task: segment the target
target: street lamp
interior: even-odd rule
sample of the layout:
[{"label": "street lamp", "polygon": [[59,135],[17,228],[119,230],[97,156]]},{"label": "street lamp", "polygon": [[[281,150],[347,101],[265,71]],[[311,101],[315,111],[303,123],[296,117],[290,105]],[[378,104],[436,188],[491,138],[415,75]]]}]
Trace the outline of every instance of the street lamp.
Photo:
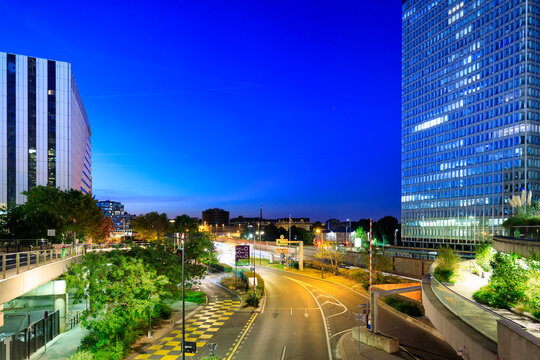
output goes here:
[{"label": "street lamp", "polygon": [[209,255],[208,256],[208,260],[207,271],[209,275],[210,273],[210,264],[211,254],[210,249],[206,249],[205,247],[204,251],[208,251]]},{"label": "street lamp", "polygon": [[397,243],[397,235],[398,229],[395,229],[394,236],[394,246],[395,246],[399,245]]}]

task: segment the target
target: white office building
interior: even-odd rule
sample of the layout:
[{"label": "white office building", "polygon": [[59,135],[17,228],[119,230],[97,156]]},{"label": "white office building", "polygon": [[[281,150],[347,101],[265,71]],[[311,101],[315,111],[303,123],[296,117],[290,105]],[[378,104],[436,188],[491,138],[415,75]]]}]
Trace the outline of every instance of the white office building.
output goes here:
[{"label": "white office building", "polygon": [[47,185],[64,189],[72,188],[87,193],[92,190],[91,165],[91,134],[88,119],[73,76],[70,63],[0,52],[0,195],[0,206],[10,203],[23,203],[25,198],[22,192],[39,185]]}]

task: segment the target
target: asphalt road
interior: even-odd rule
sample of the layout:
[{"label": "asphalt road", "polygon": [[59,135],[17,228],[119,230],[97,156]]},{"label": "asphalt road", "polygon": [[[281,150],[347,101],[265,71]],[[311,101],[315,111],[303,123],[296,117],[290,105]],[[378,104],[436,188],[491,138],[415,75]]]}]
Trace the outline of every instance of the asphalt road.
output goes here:
[{"label": "asphalt road", "polygon": [[[365,297],[343,286],[319,280],[273,270],[257,268],[264,279],[267,292],[267,299],[263,311],[255,320],[251,329],[234,355],[233,359],[307,359],[312,360],[325,359],[340,360],[340,355],[337,351],[337,343],[341,335],[353,327],[359,325],[356,315],[359,311],[357,304],[368,302]],[[380,308],[380,332],[399,338],[402,349],[400,356],[406,359],[459,359],[453,349],[445,342],[421,330],[395,315]]]}]

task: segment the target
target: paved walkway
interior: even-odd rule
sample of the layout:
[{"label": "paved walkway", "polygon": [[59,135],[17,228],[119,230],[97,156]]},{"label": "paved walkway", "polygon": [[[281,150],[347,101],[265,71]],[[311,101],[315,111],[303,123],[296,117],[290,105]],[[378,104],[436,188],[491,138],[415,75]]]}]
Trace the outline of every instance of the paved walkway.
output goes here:
[{"label": "paved walkway", "polygon": [[402,359],[402,358],[385,352],[381,350],[371,347],[357,341],[352,338],[352,330],[343,335],[339,341],[338,346],[339,350],[342,360],[349,360],[358,359],[362,360],[366,359],[371,360],[387,360]]},{"label": "paved walkway", "polygon": [[[454,286],[451,286],[450,289],[462,296],[474,301],[473,296],[474,293],[483,286],[488,285],[488,277],[483,278],[480,276],[474,274],[467,270],[460,270],[459,275]],[[525,316],[513,312],[506,309],[496,309],[482,304],[483,307],[487,308],[500,315],[525,327],[527,331],[537,337],[540,337],[540,322],[535,321]]]},{"label": "paved walkway", "polygon": [[59,335],[47,344],[46,351],[44,347],[43,347],[29,357],[30,359],[37,360],[53,360],[66,359],[76,352],[81,340],[84,335],[84,331],[79,323],[78,326],[66,332]]}]

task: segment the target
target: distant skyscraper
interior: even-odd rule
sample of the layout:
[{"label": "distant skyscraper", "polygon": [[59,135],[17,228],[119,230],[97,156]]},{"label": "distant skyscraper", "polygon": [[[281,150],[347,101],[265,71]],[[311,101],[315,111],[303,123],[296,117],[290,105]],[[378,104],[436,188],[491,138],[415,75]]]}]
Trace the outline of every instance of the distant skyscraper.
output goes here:
[{"label": "distant skyscraper", "polygon": [[1,75],[0,84],[0,205],[11,203],[23,203],[25,199],[21,192],[40,185],[47,185],[64,189],[74,188],[86,193],[92,190],[90,127],[69,63],[0,52]]},{"label": "distant skyscraper", "polygon": [[540,192],[540,1],[508,0],[404,0],[402,5],[402,239],[407,245],[433,247],[449,244],[458,249],[470,249],[474,244],[502,231],[501,223],[513,213],[507,198],[525,189],[532,190],[533,200],[538,200]]}]

